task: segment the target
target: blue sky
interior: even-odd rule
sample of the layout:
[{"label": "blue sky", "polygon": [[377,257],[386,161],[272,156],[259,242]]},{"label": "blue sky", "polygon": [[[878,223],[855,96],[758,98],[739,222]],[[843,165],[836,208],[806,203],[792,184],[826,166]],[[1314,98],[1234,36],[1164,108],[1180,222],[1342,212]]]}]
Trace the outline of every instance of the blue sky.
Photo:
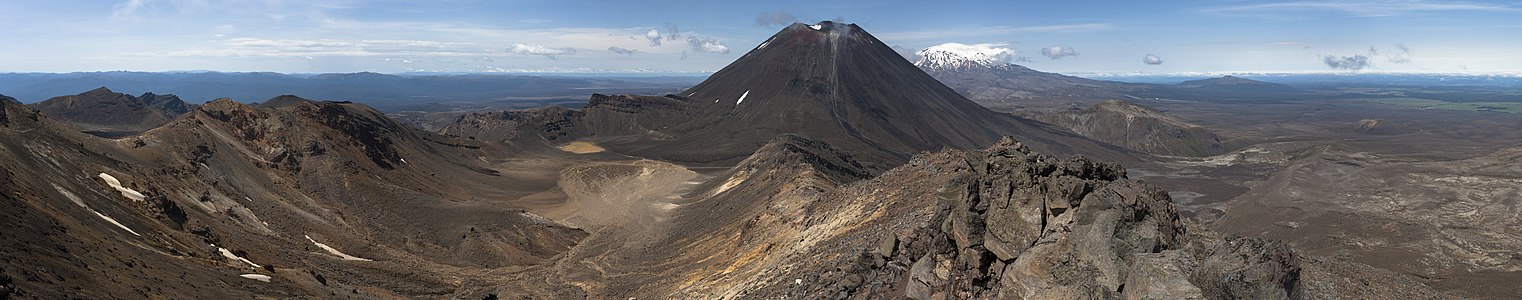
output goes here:
[{"label": "blue sky", "polygon": [[[242,0],[135,0],[101,1],[51,0],[47,1],[0,1],[0,12],[14,17],[0,28],[0,72],[143,71],[196,70],[308,73],[343,72],[711,72],[723,67],[783,27],[785,22],[838,19],[858,24],[887,43],[910,51],[947,42],[978,44],[1017,51],[1016,62],[1040,70],[1068,73],[1392,72],[1522,73],[1522,5],[1522,1],[1463,2],[1415,1],[1152,1],[1094,2],[1060,1],[557,1]],[[1159,59],[1149,64],[1142,59],[1149,54]]]}]

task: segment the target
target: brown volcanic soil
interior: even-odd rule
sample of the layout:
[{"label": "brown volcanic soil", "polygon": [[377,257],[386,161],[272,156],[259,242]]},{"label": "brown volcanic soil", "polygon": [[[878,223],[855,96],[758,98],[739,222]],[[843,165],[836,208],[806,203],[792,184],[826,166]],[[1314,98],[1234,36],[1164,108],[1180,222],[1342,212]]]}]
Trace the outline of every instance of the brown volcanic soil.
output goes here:
[{"label": "brown volcanic soil", "polygon": [[[303,101],[272,109],[260,109],[225,100],[207,104],[186,117],[133,138],[111,141],[83,135],[29,108],[6,103],[4,128],[0,128],[0,166],[5,182],[5,244],[25,246],[0,248],[4,271],[13,281],[12,295],[25,298],[239,297],[255,294],[279,297],[367,298],[397,296],[440,296],[471,291],[454,288],[461,276],[487,270],[512,270],[542,264],[575,244],[587,233],[511,207],[480,199],[524,196],[545,188],[508,181],[484,164],[473,163],[485,147],[409,129],[361,105]],[[107,186],[96,174],[107,174],[147,197],[138,202]],[[344,260],[314,243],[322,243],[342,253],[374,261]],[[245,273],[273,277],[268,283],[238,276]]]},{"label": "brown volcanic soil", "polygon": [[[988,151],[945,151],[923,155],[876,177],[852,155],[823,141],[796,136],[778,137],[732,168],[701,173],[671,163],[629,158],[616,153],[570,154],[543,144],[502,146],[449,138],[404,127],[363,106],[345,103],[299,101],[261,109],[222,99],[202,107],[188,116],[135,138],[111,141],[79,134],[30,109],[7,103],[0,133],[7,190],[4,228],[12,248],[0,248],[0,261],[17,297],[153,297],[476,298],[485,296],[548,298],[733,298],[797,296],[860,298],[911,296],[992,297],[1086,295],[1125,297],[1320,297],[1366,291],[1370,297],[1441,297],[1399,275],[1357,269],[1357,264],[1325,263],[1270,241],[1222,236],[1186,226],[1163,191],[1128,178],[1118,165],[1035,154],[1018,142],[1004,141]],[[91,175],[103,171],[148,197],[137,203]],[[269,275],[269,282],[239,277],[246,274]]]},{"label": "brown volcanic soil", "polygon": [[1099,103],[1085,109],[1046,113],[1033,116],[1032,118],[1066,128],[1088,137],[1134,150],[1157,155],[1176,156],[1209,156],[1223,154],[1228,150],[1219,137],[1209,130],[1200,126],[1188,123],[1150,108],[1119,100],[1111,100]]},{"label": "brown volcanic soil", "polygon": [[[139,136],[112,141],[84,135],[29,108],[0,100],[0,173],[4,183],[3,241],[15,247],[0,247],[0,290],[19,298],[497,298],[1045,298],[1447,298],[1425,286],[1425,281],[1347,260],[1318,257],[1271,239],[1231,236],[1191,225],[1165,191],[1148,182],[1185,185],[1206,172],[1245,173],[1216,183],[1252,191],[1262,179],[1246,168],[1304,163],[1306,158],[1337,156],[1311,141],[1268,137],[1278,129],[1350,134],[1347,121],[1335,116],[1338,130],[1290,124],[1258,132],[1247,126],[1222,126],[1271,143],[1218,157],[1174,159],[1150,168],[1146,183],[1114,163],[1039,154],[1042,148],[1069,155],[1112,148],[1032,122],[1021,132],[1031,143],[989,139],[992,148],[914,153],[976,142],[973,136],[902,135],[887,141],[864,139],[900,127],[877,120],[871,103],[838,103],[892,93],[850,91],[858,98],[805,98],[835,103],[827,122],[853,122],[817,132],[765,127],[727,135],[685,120],[727,124],[741,102],[712,104],[698,96],[596,96],[586,109],[506,113],[457,122],[448,136],[406,127],[363,105],[278,98],[258,107],[218,100]],[[965,104],[904,102],[875,107],[885,114],[896,110],[961,107]],[[575,155],[554,148],[577,140],[607,146],[608,152]],[[669,152],[682,165],[640,153],[666,153],[660,148],[698,145],[722,149]],[[1192,202],[1196,207],[1227,210],[1220,224],[1231,224],[1236,212],[1222,203]],[[1395,143],[1376,138],[1342,141],[1353,148]],[[916,120],[926,122],[974,113],[961,109]],[[721,101],[741,88],[718,82]],[[107,173],[133,193],[110,187],[99,173]],[[1474,169],[1511,171],[1493,163],[1473,162]],[[1002,123],[973,115],[961,124]],[[820,24],[825,34],[857,27]],[[959,126],[929,127],[922,134],[959,130]],[[1255,234],[1249,226],[1219,226],[1228,231]],[[916,93],[937,89],[921,81]]]},{"label": "brown volcanic soil", "polygon": [[[1239,103],[1225,104],[1189,101],[1158,101],[1146,103],[1190,122],[1207,126],[1250,146],[1221,156],[1165,162],[1132,172],[1173,192],[1184,214],[1204,223],[1219,220],[1211,228],[1245,235],[1281,238],[1301,249],[1423,277],[1425,282],[1466,297],[1505,298],[1517,292],[1499,281],[1516,281],[1514,250],[1504,250],[1522,234],[1494,216],[1514,214],[1510,178],[1522,178],[1522,172],[1508,167],[1518,159],[1511,156],[1522,137],[1522,122],[1510,114],[1403,109],[1357,101],[1331,100],[1305,100],[1274,103]],[[1398,134],[1379,134],[1379,124],[1399,126]],[[1374,132],[1358,130],[1362,120],[1377,120]]]}]

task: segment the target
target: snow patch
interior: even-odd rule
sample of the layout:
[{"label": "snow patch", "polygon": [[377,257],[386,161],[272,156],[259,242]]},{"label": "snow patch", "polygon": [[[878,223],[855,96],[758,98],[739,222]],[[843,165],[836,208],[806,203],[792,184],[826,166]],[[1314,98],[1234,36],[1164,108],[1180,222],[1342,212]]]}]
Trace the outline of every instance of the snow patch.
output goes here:
[{"label": "snow patch", "polygon": [[757,50],[765,48],[774,38],[770,38],[772,39],[769,39],[764,42],[756,48]]},{"label": "snow patch", "polygon": [[372,260],[358,257],[346,254],[340,251],[325,244],[316,241],[308,235],[304,235],[307,239],[320,248],[326,251],[331,254],[338,256],[342,258],[342,260],[353,261],[374,261]]},{"label": "snow patch", "polygon": [[125,197],[139,202],[144,201],[145,197],[143,194],[134,190],[124,187],[118,179],[106,173],[99,173],[98,177],[105,181],[109,186],[118,191]]},{"label": "snow patch", "polygon": [[271,277],[267,275],[257,274],[243,274],[239,277],[266,282],[270,282],[272,278]]},{"label": "snow patch", "polygon": [[55,184],[53,187],[59,192],[76,204],[96,215],[102,219],[136,236],[141,236],[140,234],[122,224],[116,220],[87,206],[79,197],[72,193]]},{"label": "snow patch", "polygon": [[218,247],[219,253],[225,258],[231,260],[240,261],[245,263],[256,269],[263,267],[245,258],[238,256],[232,252],[224,248]]},{"label": "snow patch", "polygon": [[59,192],[76,204],[82,207],[88,208],[88,206],[83,202],[81,198],[59,186],[55,184],[53,184],[54,189]]},{"label": "snow patch", "polygon": [[749,91],[748,89],[747,91],[743,93],[737,101],[736,103],[737,105],[743,102],[748,95]]},{"label": "snow patch", "polygon": [[90,211],[95,214],[99,217],[112,224],[137,236],[141,236],[140,234],[125,226],[112,218],[92,209]]},{"label": "snow patch", "polygon": [[814,30],[822,30],[823,26],[822,24],[816,24],[808,26]]}]

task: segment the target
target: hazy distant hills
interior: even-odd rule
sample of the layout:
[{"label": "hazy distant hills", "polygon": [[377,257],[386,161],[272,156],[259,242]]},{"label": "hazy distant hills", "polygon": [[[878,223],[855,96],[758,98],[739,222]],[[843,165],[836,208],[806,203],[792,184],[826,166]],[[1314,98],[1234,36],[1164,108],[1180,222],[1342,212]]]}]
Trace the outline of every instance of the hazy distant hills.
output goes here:
[{"label": "hazy distant hills", "polygon": [[977,60],[952,51],[932,51],[928,50],[915,64],[933,77],[967,97],[989,108],[1002,111],[1023,110],[1043,110],[1077,108],[1085,107],[1107,99],[1123,99],[1127,92],[1142,89],[1149,85],[1095,80],[1038,71],[1020,65]]},{"label": "hazy distant hills", "polygon": [[1067,128],[1085,136],[1138,151],[1154,154],[1176,156],[1206,156],[1222,154],[1227,150],[1216,134],[1203,127],[1189,123],[1151,108],[1119,100],[1105,101],[1085,109],[1042,114],[1032,118]]},{"label": "hazy distant hills", "polygon": [[1185,81],[1177,84],[1143,83],[1132,83],[1090,79],[1040,71],[1016,64],[983,58],[974,53],[961,53],[954,51],[941,51],[931,48],[921,52],[921,58],[914,64],[933,77],[970,99],[989,108],[1002,111],[1055,111],[1084,108],[1108,100],[1147,98],[1204,101],[1272,101],[1302,98],[1310,93],[1284,84],[1264,82],[1233,76]]},{"label": "hazy distant hills", "polygon": [[0,74],[0,92],[28,103],[105,86],[118,91],[133,93],[149,92],[175,94],[191,103],[201,103],[220,98],[230,98],[241,101],[259,101],[281,95],[293,94],[316,99],[347,101],[360,101],[384,111],[409,110],[448,110],[467,104],[490,104],[494,107],[526,107],[581,101],[590,93],[633,93],[656,94],[671,93],[696,83],[701,77],[640,77],[596,78],[477,74],[455,75],[395,75],[372,73],[327,74],[307,75],[259,72],[251,73],[231,73],[209,72],[185,73],[110,72],[56,74],[36,73],[14,73]]}]

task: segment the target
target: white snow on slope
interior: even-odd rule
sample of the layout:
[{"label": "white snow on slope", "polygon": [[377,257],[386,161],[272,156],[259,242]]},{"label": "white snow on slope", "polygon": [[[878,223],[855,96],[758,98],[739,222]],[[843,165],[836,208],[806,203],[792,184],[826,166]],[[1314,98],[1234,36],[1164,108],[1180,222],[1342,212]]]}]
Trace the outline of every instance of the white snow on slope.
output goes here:
[{"label": "white snow on slope", "polygon": [[346,254],[325,244],[316,241],[308,235],[304,235],[307,239],[316,245],[320,248],[332,254],[340,257],[344,260],[357,261],[374,261],[372,260],[358,257]]},{"label": "white snow on slope", "polygon": [[239,277],[250,279],[257,280],[264,282],[270,282],[271,278],[271,277],[267,275],[257,274],[243,274]]},{"label": "white snow on slope", "polygon": [[814,30],[822,30],[823,26],[822,24],[816,24],[808,26]]},{"label": "white snow on slope", "polygon": [[224,248],[218,247],[218,250],[221,255],[226,258],[232,260],[240,261],[245,263],[256,269],[262,267],[259,265],[254,263],[246,258],[240,257],[228,250]]},{"label": "white snow on slope", "polygon": [[748,95],[749,91],[748,89],[747,91],[743,93],[741,97],[737,100],[736,104],[739,104],[743,102]]},{"label": "white snow on slope", "polygon": [[99,217],[118,227],[131,233],[137,236],[141,236],[141,235],[110,217],[92,209],[90,211],[95,214]]},{"label": "white snow on slope", "polygon": [[76,204],[96,215],[102,219],[124,230],[137,236],[141,236],[140,234],[122,224],[116,220],[87,206],[82,200],[82,199],[70,192],[55,184],[53,187],[59,192]]},{"label": "white snow on slope", "polygon": [[98,177],[104,180],[109,186],[118,191],[125,197],[140,202],[144,200],[145,196],[139,192],[122,186],[121,182],[115,177],[105,173],[99,173]]},{"label": "white snow on slope", "polygon": [[1004,48],[1005,44],[975,44],[945,43],[920,50],[916,53],[920,58],[915,62],[916,66],[932,69],[953,69],[973,67],[988,67],[1002,65],[1015,59],[1018,54],[1015,50]]}]

